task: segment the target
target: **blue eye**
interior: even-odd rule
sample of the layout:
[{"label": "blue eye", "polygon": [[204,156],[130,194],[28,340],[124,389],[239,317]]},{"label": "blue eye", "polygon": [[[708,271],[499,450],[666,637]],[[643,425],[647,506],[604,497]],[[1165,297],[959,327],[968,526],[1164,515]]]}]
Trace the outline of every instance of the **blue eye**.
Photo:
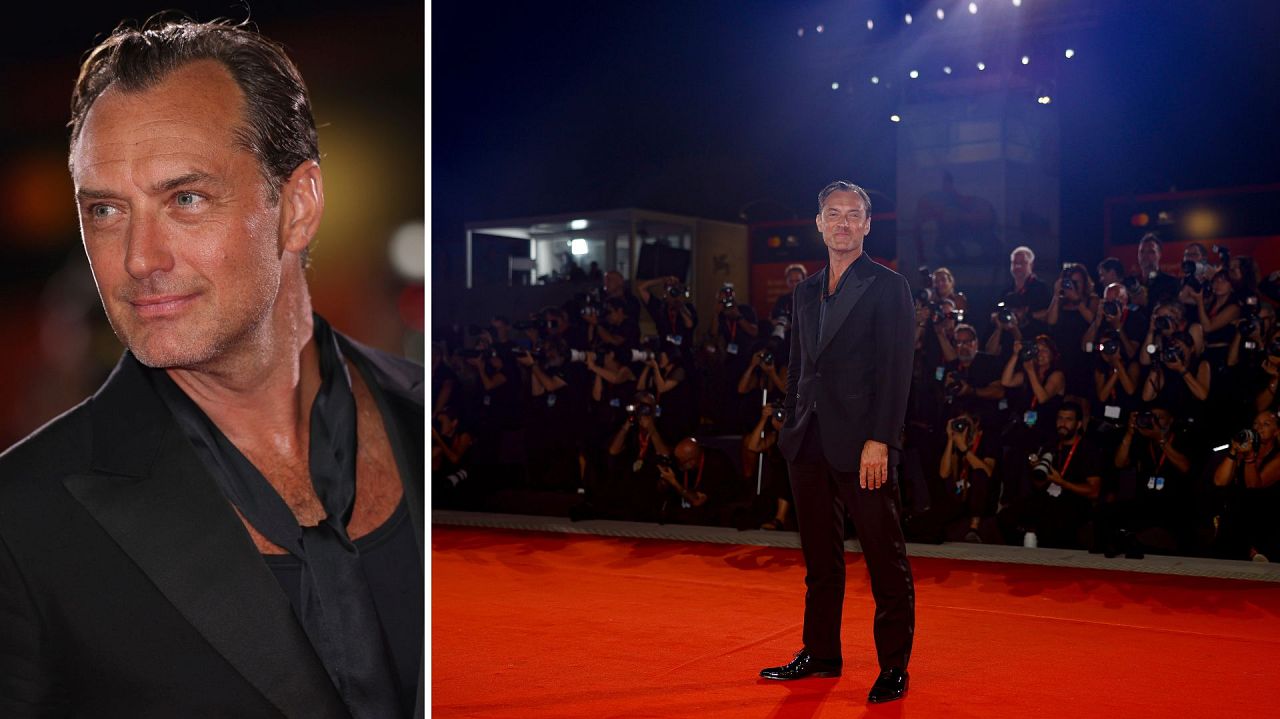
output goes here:
[{"label": "blue eye", "polygon": [[108,217],[116,211],[115,208],[109,205],[101,204],[91,206],[90,212],[94,217],[100,219]]},{"label": "blue eye", "polygon": [[176,197],[177,204],[181,206],[190,206],[195,204],[199,198],[195,193],[187,192],[181,192]]}]

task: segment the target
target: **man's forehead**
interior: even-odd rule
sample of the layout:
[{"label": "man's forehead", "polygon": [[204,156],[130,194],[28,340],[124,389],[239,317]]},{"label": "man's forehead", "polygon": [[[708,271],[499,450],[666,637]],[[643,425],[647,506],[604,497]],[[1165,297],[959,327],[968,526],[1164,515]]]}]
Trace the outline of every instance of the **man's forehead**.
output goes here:
[{"label": "man's forehead", "polygon": [[190,161],[196,156],[238,148],[238,133],[241,118],[242,94],[227,70],[215,61],[196,61],[172,71],[152,87],[130,92],[113,83],[99,96],[88,113],[72,151],[72,167],[75,172],[108,162],[117,162],[145,155],[160,161]]},{"label": "man's forehead", "polygon": [[857,192],[840,190],[831,193],[824,202],[823,209],[824,212],[836,210],[861,210],[865,209],[865,204],[861,196]]}]

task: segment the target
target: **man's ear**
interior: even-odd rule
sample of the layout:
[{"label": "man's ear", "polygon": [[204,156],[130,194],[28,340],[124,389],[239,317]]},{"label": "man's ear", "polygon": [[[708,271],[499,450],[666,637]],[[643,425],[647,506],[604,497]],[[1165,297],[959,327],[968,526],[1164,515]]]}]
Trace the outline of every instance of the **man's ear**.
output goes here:
[{"label": "man's ear", "polygon": [[307,248],[318,230],[324,209],[323,175],[319,164],[310,159],[297,166],[280,190],[280,250],[300,253]]}]

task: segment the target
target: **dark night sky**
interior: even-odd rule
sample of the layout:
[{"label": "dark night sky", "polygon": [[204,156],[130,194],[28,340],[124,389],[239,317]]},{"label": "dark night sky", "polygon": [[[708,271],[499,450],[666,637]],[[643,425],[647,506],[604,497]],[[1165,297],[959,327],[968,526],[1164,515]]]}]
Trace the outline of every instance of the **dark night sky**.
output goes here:
[{"label": "dark night sky", "polygon": [[[432,6],[431,222],[435,277],[459,272],[465,221],[630,206],[736,221],[742,205],[762,197],[779,204],[753,206],[753,220],[795,212],[808,218],[815,191],[834,176],[893,192],[895,180],[895,131],[867,92],[831,93],[828,74],[815,71],[814,45],[796,38],[797,26],[851,21],[865,12],[929,11],[939,3],[874,0],[841,3],[697,2],[485,4],[441,1]],[[1080,55],[1058,78],[1056,101],[1062,124],[1062,236],[1075,259],[1096,260],[1101,250],[1103,200],[1115,195],[1280,181],[1280,143],[1274,131],[1280,105],[1280,3],[1263,0],[1107,0],[1094,26],[1069,34]]]}]

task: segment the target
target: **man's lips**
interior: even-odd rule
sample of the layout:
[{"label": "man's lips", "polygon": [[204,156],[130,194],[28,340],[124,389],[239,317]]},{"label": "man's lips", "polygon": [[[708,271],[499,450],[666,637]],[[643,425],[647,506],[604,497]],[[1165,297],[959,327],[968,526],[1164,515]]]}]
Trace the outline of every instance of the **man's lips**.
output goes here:
[{"label": "man's lips", "polygon": [[195,293],[183,295],[174,294],[166,295],[154,295],[134,298],[129,301],[138,316],[143,317],[158,317],[175,314],[183,309],[196,297]]}]

